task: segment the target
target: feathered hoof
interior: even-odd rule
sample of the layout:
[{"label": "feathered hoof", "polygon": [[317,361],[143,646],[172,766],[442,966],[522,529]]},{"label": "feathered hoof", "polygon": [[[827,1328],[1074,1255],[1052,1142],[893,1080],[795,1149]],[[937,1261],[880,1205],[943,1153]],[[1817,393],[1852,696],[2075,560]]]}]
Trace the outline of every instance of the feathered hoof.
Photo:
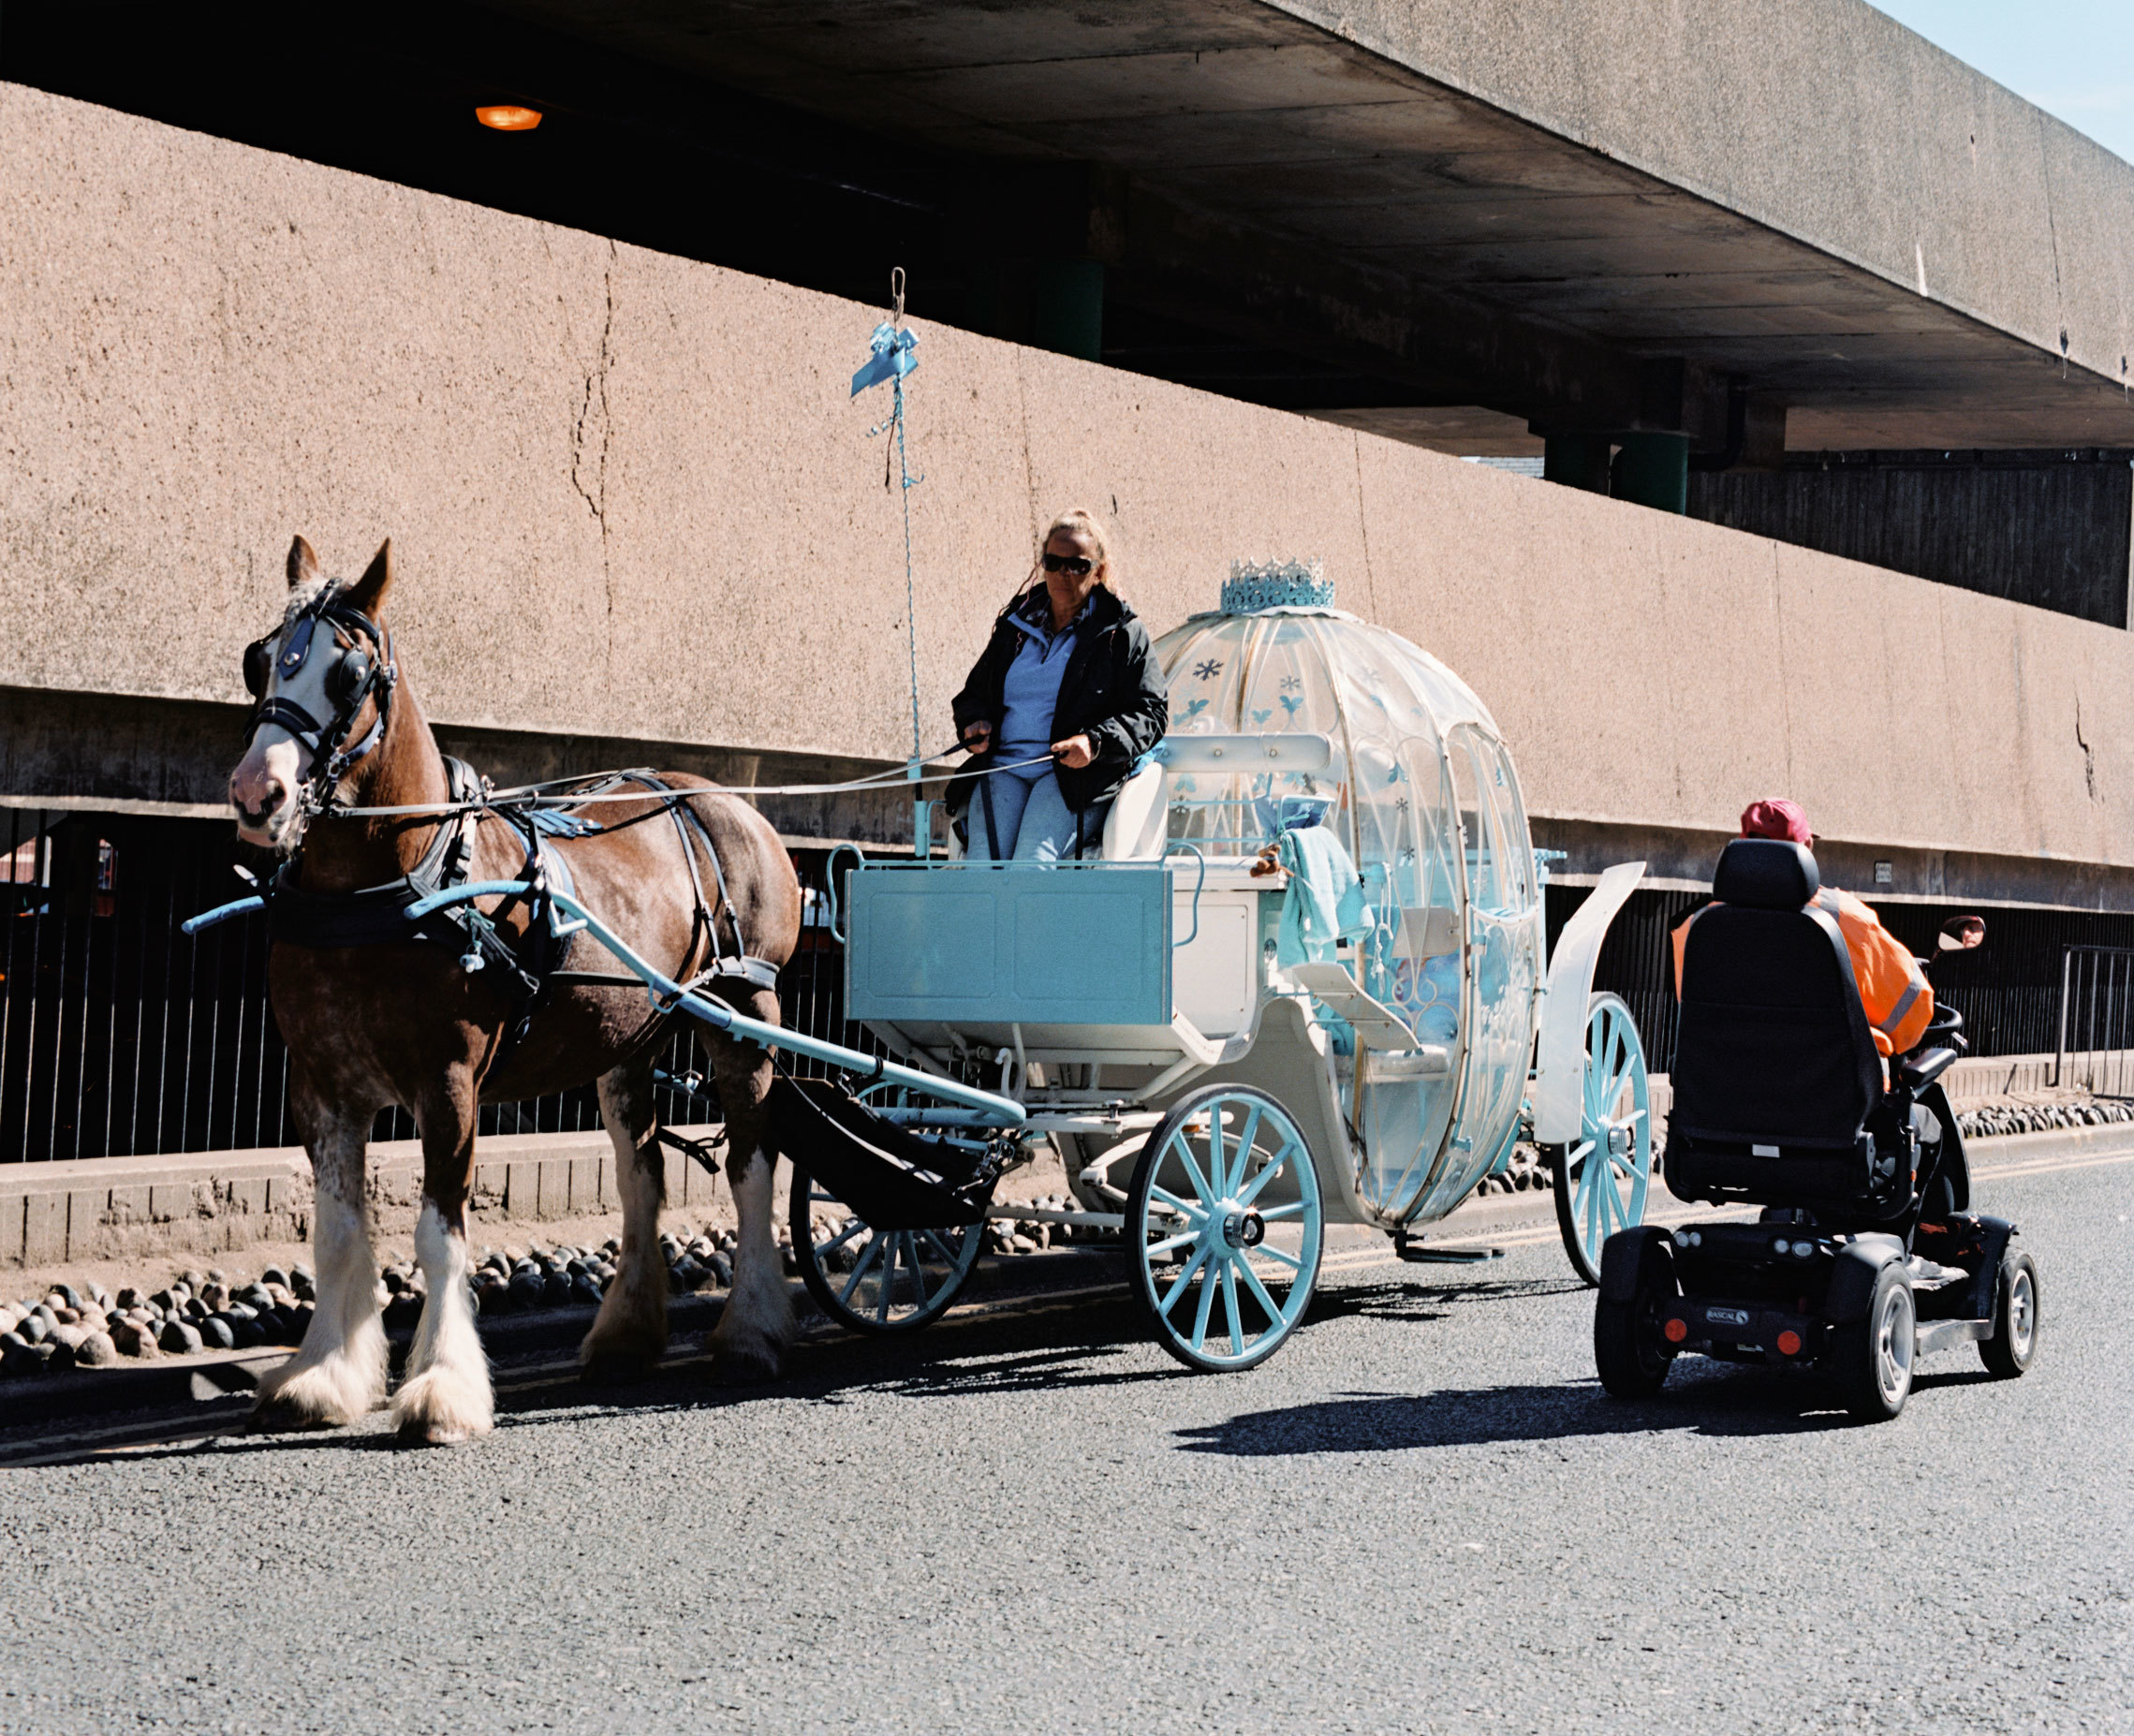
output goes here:
[{"label": "feathered hoof", "polygon": [[586,1384],[611,1385],[638,1381],[650,1375],[662,1360],[666,1352],[665,1335],[639,1326],[607,1325],[597,1320],[581,1346],[579,1353],[580,1379]]},{"label": "feathered hoof", "polygon": [[709,1346],[712,1353],[710,1378],[713,1384],[727,1388],[760,1385],[777,1381],[783,1375],[783,1355],[776,1346],[759,1344],[752,1346],[729,1346],[714,1340]]},{"label": "feathered hoof", "polygon": [[393,1397],[392,1413],[397,1436],[403,1444],[433,1446],[459,1445],[493,1431],[493,1402],[487,1382],[455,1371],[435,1366],[406,1380]]},{"label": "feathered hoof", "polygon": [[277,1434],[325,1430],[345,1426],[351,1419],[316,1414],[284,1398],[257,1403],[247,1420],[247,1427],[252,1433]]},{"label": "feathered hoof", "polygon": [[476,1437],[477,1431],[459,1430],[432,1423],[419,1423],[411,1420],[398,1425],[394,1434],[397,1443],[404,1448],[445,1448],[464,1445]]},{"label": "feathered hoof", "polygon": [[275,1433],[346,1427],[375,1407],[382,1398],[382,1369],[377,1378],[346,1360],[271,1372],[262,1381],[249,1424],[256,1432]]}]

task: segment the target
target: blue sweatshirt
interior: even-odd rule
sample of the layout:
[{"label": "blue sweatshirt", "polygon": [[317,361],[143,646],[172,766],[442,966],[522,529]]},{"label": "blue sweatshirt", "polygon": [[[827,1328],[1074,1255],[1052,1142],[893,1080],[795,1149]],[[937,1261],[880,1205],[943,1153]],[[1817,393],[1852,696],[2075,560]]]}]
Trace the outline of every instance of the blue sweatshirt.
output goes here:
[{"label": "blue sweatshirt", "polygon": [[[1004,714],[996,754],[1003,762],[1024,759],[1048,753],[1063,680],[1076,642],[1076,630],[1089,612],[1086,600],[1064,631],[1052,631],[1050,599],[1041,589],[1035,594],[1036,610],[1026,607],[1008,618],[1025,635],[1020,650],[1005,674],[1003,688]],[[1038,775],[1042,769],[1033,768],[1023,775]]]}]

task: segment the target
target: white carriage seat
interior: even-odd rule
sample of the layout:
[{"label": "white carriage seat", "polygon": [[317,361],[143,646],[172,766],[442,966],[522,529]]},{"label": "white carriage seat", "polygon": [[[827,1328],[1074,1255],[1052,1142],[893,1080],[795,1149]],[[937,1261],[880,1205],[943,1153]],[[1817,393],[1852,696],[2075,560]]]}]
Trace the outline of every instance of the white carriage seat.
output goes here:
[{"label": "white carriage seat", "polygon": [[1169,778],[1168,769],[1159,761],[1149,758],[1128,777],[1114,799],[1105,823],[1100,848],[1101,860],[1112,861],[1161,860],[1167,843]]},{"label": "white carriage seat", "polygon": [[1284,974],[1352,1028],[1360,1049],[1369,1055],[1369,1074],[1376,1079],[1441,1077],[1451,1071],[1451,1051],[1448,1045],[1420,1042],[1398,1014],[1363,990],[1343,963],[1317,962],[1288,965]]}]

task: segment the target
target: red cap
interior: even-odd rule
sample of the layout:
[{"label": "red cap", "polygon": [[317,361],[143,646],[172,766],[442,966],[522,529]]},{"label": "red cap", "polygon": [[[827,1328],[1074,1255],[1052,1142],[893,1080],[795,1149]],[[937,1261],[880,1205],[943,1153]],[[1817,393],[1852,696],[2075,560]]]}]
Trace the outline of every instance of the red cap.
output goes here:
[{"label": "red cap", "polygon": [[1812,847],[1813,836],[1803,812],[1798,804],[1785,798],[1753,802],[1744,812],[1741,818],[1741,834],[1744,837],[1759,837],[1791,841]]}]

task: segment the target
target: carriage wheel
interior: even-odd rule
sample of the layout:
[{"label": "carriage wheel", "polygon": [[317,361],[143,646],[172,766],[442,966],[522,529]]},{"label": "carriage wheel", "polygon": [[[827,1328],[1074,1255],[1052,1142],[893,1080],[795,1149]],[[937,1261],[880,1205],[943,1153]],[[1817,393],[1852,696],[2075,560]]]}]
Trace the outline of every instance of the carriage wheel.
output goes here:
[{"label": "carriage wheel", "polygon": [[790,1192],[789,1225],[796,1263],[810,1296],[828,1317],[850,1330],[874,1335],[915,1331],[934,1321],[953,1303],[982,1249],[983,1225],[887,1230],[873,1229],[796,1164]]},{"label": "carriage wheel", "polygon": [[1137,1162],[1126,1205],[1125,1229],[1133,1289],[1164,1348],[1187,1366],[1205,1371],[1249,1368],[1272,1354],[1300,1320],[1313,1293],[1320,1259],[1322,1227],[1318,1178],[1305,1140],[1286,1111],[1270,1095],[1240,1086],[1214,1086],[1182,1099],[1150,1136]]},{"label": "carriage wheel", "polygon": [[1602,1248],[1610,1235],[1643,1223],[1651,1174],[1652,1148],[1647,1067],[1636,1023],[1626,1002],[1611,993],[1591,995],[1587,1016],[1582,1130],[1577,1143],[1548,1148],[1556,1210],[1563,1243],[1573,1266],[1588,1285],[1598,1285]]}]

